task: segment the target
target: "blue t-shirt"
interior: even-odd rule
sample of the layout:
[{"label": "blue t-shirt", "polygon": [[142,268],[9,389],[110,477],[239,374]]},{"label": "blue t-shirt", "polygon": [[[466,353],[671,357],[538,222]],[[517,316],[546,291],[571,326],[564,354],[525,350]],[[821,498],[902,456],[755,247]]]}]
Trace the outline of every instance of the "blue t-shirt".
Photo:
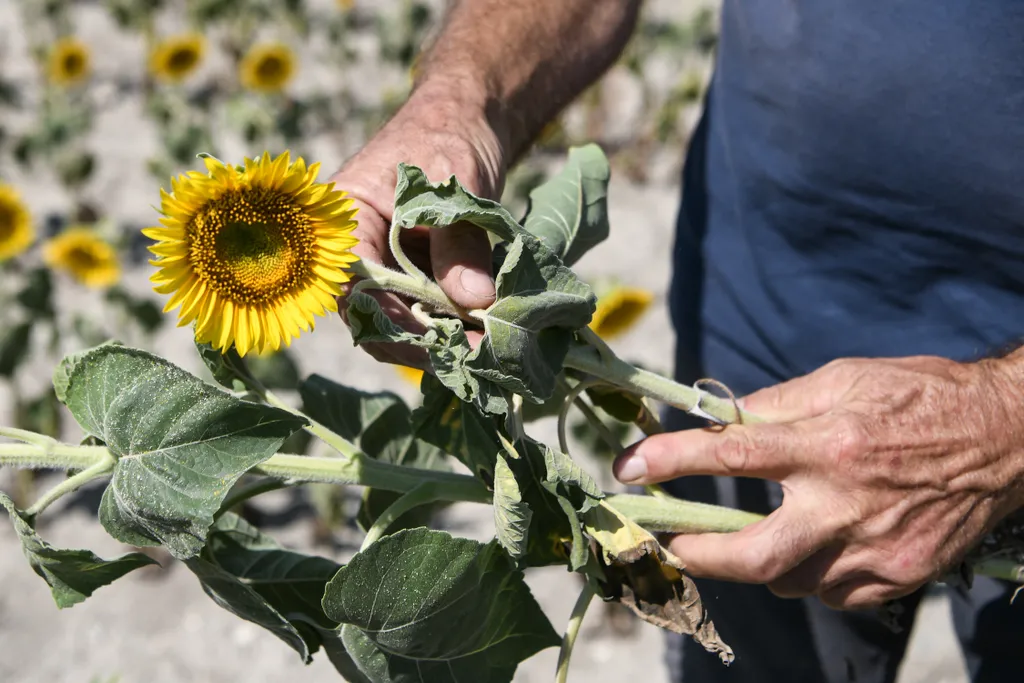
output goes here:
[{"label": "blue t-shirt", "polygon": [[837,357],[935,354],[957,359],[975,358],[1024,338],[1024,0],[725,0],[717,62],[704,116],[692,143],[684,178],[684,199],[675,251],[676,271],[672,294],[673,314],[679,333],[678,370],[682,380],[705,374],[727,382],[738,395],[810,371]]}]

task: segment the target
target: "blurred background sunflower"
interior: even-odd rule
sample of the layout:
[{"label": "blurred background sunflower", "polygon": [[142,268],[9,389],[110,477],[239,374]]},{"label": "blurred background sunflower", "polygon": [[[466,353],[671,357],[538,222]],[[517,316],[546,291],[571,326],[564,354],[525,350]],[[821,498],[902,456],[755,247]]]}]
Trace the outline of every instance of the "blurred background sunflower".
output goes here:
[{"label": "blurred background sunflower", "polygon": [[65,37],[55,42],[51,49],[47,58],[47,72],[50,82],[63,86],[70,86],[80,84],[88,78],[91,70],[91,54],[88,46],[83,42],[75,38]]},{"label": "blurred background sunflower", "polygon": [[80,283],[93,288],[108,288],[119,282],[121,271],[116,249],[91,228],[84,226],[73,226],[66,229],[43,245],[43,258],[47,265],[56,270],[65,272]]},{"label": "blurred background sunflower", "polygon": [[634,326],[649,308],[654,298],[653,292],[641,288],[622,286],[614,286],[605,293],[599,295],[595,312],[590,323],[590,328],[603,339],[608,340],[622,335]]},{"label": "blurred background sunflower", "polygon": [[10,185],[0,183],[0,262],[4,261],[18,255],[30,247],[33,242],[35,235],[30,214],[16,189]]},{"label": "blurred background sunflower", "polygon": [[151,51],[149,68],[152,75],[159,81],[171,83],[177,83],[186,79],[195,72],[200,65],[204,57],[206,44],[203,36],[196,33],[188,33],[165,38],[157,42]]},{"label": "blurred background sunflower", "polygon": [[261,92],[279,92],[292,80],[297,68],[297,58],[290,47],[282,43],[264,43],[253,46],[245,55],[240,64],[240,78],[243,85],[247,88]]}]

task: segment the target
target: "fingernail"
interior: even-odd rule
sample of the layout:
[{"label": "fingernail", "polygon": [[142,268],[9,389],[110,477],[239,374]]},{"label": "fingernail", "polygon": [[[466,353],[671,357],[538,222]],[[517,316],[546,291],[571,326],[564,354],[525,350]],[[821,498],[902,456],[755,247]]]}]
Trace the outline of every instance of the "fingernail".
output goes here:
[{"label": "fingernail", "polygon": [[647,470],[645,459],[640,455],[634,453],[621,460],[616,472],[616,478],[624,483],[631,483],[646,476]]},{"label": "fingernail", "polygon": [[483,272],[472,268],[465,267],[460,275],[460,283],[463,289],[471,295],[487,301],[493,300],[495,296],[495,285],[493,280],[490,276]]}]

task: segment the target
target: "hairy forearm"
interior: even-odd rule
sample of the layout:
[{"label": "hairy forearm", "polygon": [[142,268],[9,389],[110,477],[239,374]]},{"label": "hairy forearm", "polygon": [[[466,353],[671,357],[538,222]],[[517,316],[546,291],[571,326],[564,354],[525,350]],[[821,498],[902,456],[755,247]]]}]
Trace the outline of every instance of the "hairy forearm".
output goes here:
[{"label": "hairy forearm", "polygon": [[415,87],[449,91],[464,105],[480,108],[501,140],[507,164],[521,154],[549,119],[605,71],[620,54],[635,26],[640,0],[454,0],[443,27],[421,62]]}]

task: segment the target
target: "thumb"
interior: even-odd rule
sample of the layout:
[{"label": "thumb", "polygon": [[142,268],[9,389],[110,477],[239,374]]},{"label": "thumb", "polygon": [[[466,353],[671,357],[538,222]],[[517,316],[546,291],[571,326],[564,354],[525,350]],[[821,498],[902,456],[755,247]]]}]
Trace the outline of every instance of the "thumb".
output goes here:
[{"label": "thumb", "polygon": [[491,261],[491,248],[486,231],[469,223],[460,223],[443,228],[431,230],[430,252],[433,274],[443,291],[457,304],[465,308],[473,309],[486,308],[493,303],[495,296],[495,286]]}]

